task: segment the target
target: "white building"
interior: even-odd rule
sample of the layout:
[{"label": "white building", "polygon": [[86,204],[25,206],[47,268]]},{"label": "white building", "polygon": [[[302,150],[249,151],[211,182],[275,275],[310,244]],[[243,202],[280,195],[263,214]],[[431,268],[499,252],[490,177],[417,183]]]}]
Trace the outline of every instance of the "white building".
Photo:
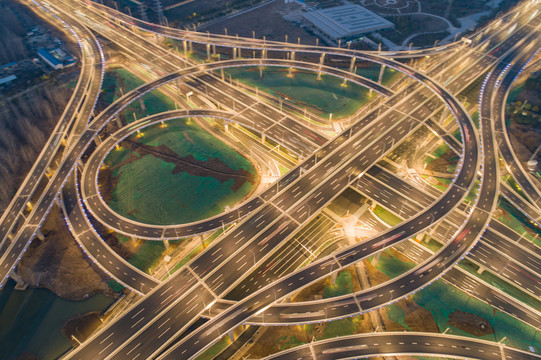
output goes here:
[{"label": "white building", "polygon": [[325,39],[335,42],[339,40],[343,42],[353,40],[371,32],[394,27],[394,24],[378,15],[356,4],[347,5],[324,9],[312,11],[303,14],[303,16],[312,26],[315,33]]}]

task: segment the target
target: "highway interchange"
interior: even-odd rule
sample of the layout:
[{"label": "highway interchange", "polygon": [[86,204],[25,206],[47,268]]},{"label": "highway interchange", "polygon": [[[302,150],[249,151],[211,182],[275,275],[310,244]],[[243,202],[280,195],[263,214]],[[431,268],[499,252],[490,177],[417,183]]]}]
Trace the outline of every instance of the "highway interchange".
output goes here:
[{"label": "highway interchange", "polygon": [[[488,238],[479,243],[502,241],[498,234],[485,231],[494,211],[500,189],[497,147],[494,143],[494,123],[503,124],[503,104],[514,76],[537,50],[539,18],[524,14],[515,22],[520,13],[507,15],[505,25],[475,35],[475,51],[467,51],[463,58],[451,59],[425,74],[385,56],[397,55],[355,52],[344,49],[317,48],[201,34],[165,29],[166,34],[180,39],[227,47],[261,50],[261,59],[239,59],[191,65],[175,70],[169,62],[157,66],[157,72],[167,74],[126,94],[87,124],[76,126],[71,135],[61,134],[70,141],[60,164],[22,226],[12,231],[28,198],[14,199],[13,212],[6,211],[0,228],[3,232],[2,273],[4,282],[33,237],[60,192],[70,227],[84,248],[105,270],[130,288],[145,295],[134,307],[69,354],[67,358],[87,359],[108,358],[193,358],[237,326],[250,321],[257,323],[309,322],[332,319],[360,314],[393,302],[420,289],[443,275],[467,254],[474,259],[482,250],[476,244],[481,236]],[[299,156],[300,163],[273,186],[231,211],[195,224],[182,224],[164,227],[135,223],[113,212],[102,200],[97,189],[99,165],[115,144],[139,129],[152,123],[181,116],[210,116],[240,123],[267,136]],[[424,125],[437,126],[433,119],[444,106],[456,118],[463,142],[457,150],[461,156],[453,181],[445,193],[436,195],[399,193],[407,204],[414,197],[420,206],[405,207],[409,212],[402,223],[361,243],[344,248],[289,273],[269,275],[263,283],[235,302],[222,301],[252,273],[256,273],[283,246],[319,217],[319,213],[346,188],[355,186],[368,197],[378,198],[366,190],[375,165],[405,138]],[[305,124],[266,103],[257,103],[249,96],[215,97],[227,110],[183,110],[155,115],[119,130],[104,141],[83,167],[80,158],[103,127],[128,105],[149,91],[179,80],[199,84],[197,76],[210,80],[207,72],[234,66],[287,66],[328,73],[370,87],[385,96],[377,107],[330,140]],[[385,283],[327,303],[279,304],[281,299],[306,286],[393,245],[404,245],[406,239],[445,223],[450,227],[441,250],[422,259],[417,267]],[[200,255],[162,282],[130,267],[118,256],[114,257],[86,218],[83,203],[95,217],[119,232],[151,240],[175,239],[208,232],[227,223],[237,223]],[[346,71],[331,68],[322,64],[270,58],[270,51],[326,53],[377,63],[400,71],[409,79],[397,92]],[[452,351],[449,344],[471,342],[484,351],[498,349],[506,358],[539,358],[535,355],[508,349],[471,340],[431,336],[428,345],[446,340],[446,352],[416,348],[393,333],[390,345],[396,353],[462,356],[466,347]],[[480,101],[481,124],[479,132],[461,103],[454,96],[488,69],[492,70],[483,85]],[[527,283],[534,294],[539,294],[539,256],[519,252],[509,254],[522,271],[507,275],[522,284]],[[502,309],[539,328],[539,309],[529,309],[518,315],[509,299],[504,299]],[[86,101],[94,107],[104,67],[101,61],[97,72],[91,72],[99,84],[85,87]],[[457,213],[464,205],[462,201],[474,186],[479,186],[476,202],[467,212]],[[322,342],[317,358],[334,357],[324,351],[342,351],[351,344],[335,344],[330,348]],[[99,10],[78,3],[79,12],[88,11],[77,28],[88,30],[86,20]],[[57,16],[76,22],[73,15],[64,14],[62,6],[42,2]],[[368,354],[386,354],[389,348],[370,349],[362,340],[355,339],[359,351],[375,351]],[[210,315],[214,316],[189,334],[186,329],[202,316]],[[440,47],[434,52],[459,51],[466,45],[460,42],[448,47]],[[517,179],[526,177],[515,159],[510,165]],[[539,220],[539,208],[534,199],[529,211]],[[80,194],[74,173],[77,166],[81,168]],[[313,347],[298,348],[314,358]],[[513,154],[508,142],[498,151]],[[88,55],[102,58],[101,47]],[[506,65],[517,58],[518,70]],[[39,178],[43,165],[30,174]],[[535,2],[524,2],[524,8],[536,7]],[[213,78],[216,87],[224,87],[219,78]],[[90,120],[89,110],[78,118]],[[437,80],[450,78],[443,87]],[[283,262],[296,260],[291,253]],[[430,50],[414,53],[424,57]],[[307,315],[293,318],[287,313]],[[296,310],[283,310],[291,304]],[[256,110],[247,115],[243,109]],[[183,339],[171,345],[181,334]],[[522,263],[525,254],[529,260]]]}]

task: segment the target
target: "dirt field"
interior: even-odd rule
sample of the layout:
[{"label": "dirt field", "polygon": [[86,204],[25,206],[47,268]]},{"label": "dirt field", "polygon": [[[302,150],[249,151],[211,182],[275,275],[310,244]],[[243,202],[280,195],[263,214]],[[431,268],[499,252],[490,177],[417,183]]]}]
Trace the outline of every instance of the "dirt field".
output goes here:
[{"label": "dirt field", "polygon": [[289,42],[297,42],[299,37],[301,38],[301,43],[312,45],[316,44],[316,37],[310,34],[302,28],[283,18],[283,14],[291,14],[296,11],[300,11],[298,3],[290,4],[286,4],[281,0],[276,0],[274,2],[237,16],[226,18],[207,27],[203,26],[198,30],[203,31],[209,30],[211,33],[224,34],[224,28],[227,28],[227,34],[232,35],[237,34],[244,37],[253,37],[253,30],[256,38],[261,38],[265,36],[267,40],[284,41],[287,34]]}]

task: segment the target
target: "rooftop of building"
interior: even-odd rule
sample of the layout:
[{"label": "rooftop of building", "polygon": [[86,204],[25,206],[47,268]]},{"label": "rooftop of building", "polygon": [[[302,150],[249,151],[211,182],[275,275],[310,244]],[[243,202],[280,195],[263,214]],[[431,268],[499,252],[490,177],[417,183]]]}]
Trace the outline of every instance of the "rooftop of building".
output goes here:
[{"label": "rooftop of building", "polygon": [[317,27],[332,37],[338,39],[388,28],[395,26],[391,22],[368,10],[359,5],[353,4],[340,6],[308,12],[302,15]]}]

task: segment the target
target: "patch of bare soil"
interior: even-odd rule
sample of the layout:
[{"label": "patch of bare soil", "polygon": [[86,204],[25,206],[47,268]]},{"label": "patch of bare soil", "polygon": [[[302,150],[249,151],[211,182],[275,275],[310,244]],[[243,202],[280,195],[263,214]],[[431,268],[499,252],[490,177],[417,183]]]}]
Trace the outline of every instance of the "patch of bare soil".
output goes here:
[{"label": "patch of bare soil", "polygon": [[396,304],[404,311],[406,323],[412,331],[427,332],[432,332],[439,333],[439,328],[437,324],[434,319],[433,315],[426,309],[422,307],[409,298],[405,298]]},{"label": "patch of bare soil", "polygon": [[152,155],[164,161],[172,163],[176,166],[172,171],[173,175],[184,172],[194,176],[208,177],[212,177],[221,182],[226,182],[232,178],[234,182],[231,188],[235,193],[247,181],[252,184],[256,184],[256,176],[249,172],[243,169],[234,169],[230,167],[217,158],[209,158],[205,161],[198,160],[192,155],[182,157],[177,154],[166,145],[152,146],[134,142],[129,140],[123,140],[122,146],[132,150],[133,152],[128,159],[110,169],[113,170],[137,160],[146,155]]},{"label": "patch of bare soil", "polygon": [[77,316],[68,320],[62,329],[62,332],[65,337],[71,341],[74,346],[79,344],[71,337],[74,336],[78,341],[82,342],[86,340],[99,326],[101,324],[100,317],[100,313],[97,311]]},{"label": "patch of bare soil", "polygon": [[512,147],[517,156],[523,163],[524,168],[528,168],[525,163],[529,160],[533,153],[541,143],[541,132],[533,126],[518,124],[513,120],[509,126],[509,131]]},{"label": "patch of bare soil", "polygon": [[18,265],[18,272],[25,282],[34,287],[40,287],[49,289],[57,295],[67,300],[78,301],[99,293],[110,293],[111,289],[107,285],[108,278],[97,273],[91,266],[87,257],[85,257],[70,233],[64,221],[60,210],[57,205],[54,205],[46,221],[42,227],[42,231],[45,236],[45,240],[34,239]]},{"label": "patch of bare soil", "polygon": [[490,322],[486,319],[478,315],[458,310],[456,310],[449,315],[449,324],[459,329],[478,337],[494,333],[494,330]]}]

